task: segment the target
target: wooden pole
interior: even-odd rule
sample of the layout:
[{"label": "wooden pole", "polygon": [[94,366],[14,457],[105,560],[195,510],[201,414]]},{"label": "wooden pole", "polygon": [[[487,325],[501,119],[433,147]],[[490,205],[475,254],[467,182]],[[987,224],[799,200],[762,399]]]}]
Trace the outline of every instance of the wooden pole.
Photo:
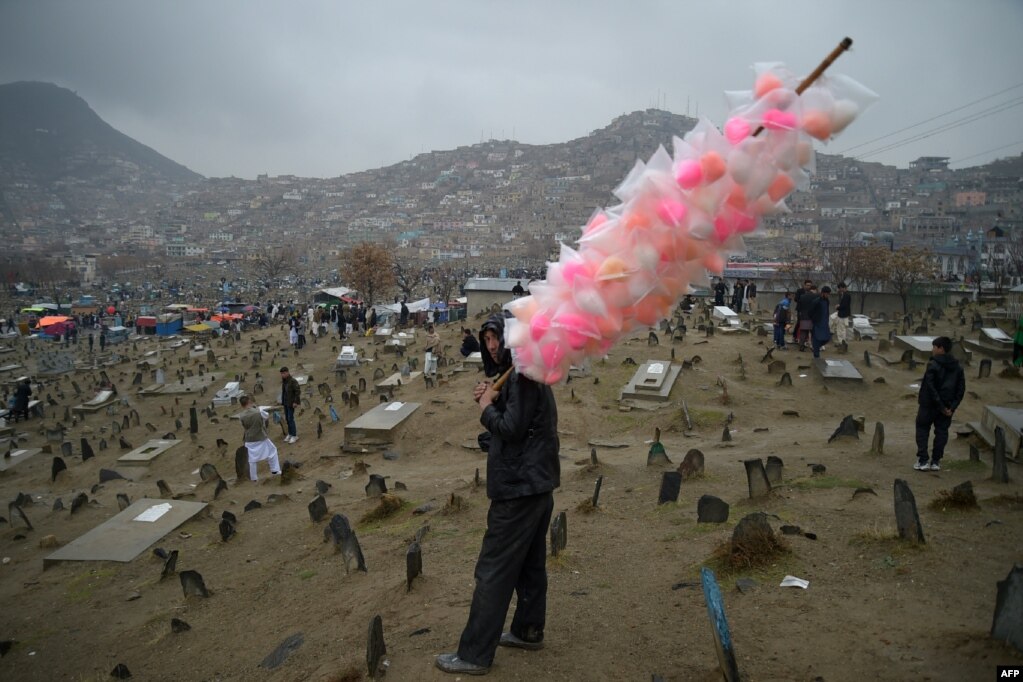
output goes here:
[{"label": "wooden pole", "polygon": [[[832,51],[799,85],[795,91],[797,95],[800,95],[821,76],[824,72],[842,53],[850,48],[853,42],[851,38],[845,37]],[[761,126],[752,134],[755,138],[765,127]]]}]

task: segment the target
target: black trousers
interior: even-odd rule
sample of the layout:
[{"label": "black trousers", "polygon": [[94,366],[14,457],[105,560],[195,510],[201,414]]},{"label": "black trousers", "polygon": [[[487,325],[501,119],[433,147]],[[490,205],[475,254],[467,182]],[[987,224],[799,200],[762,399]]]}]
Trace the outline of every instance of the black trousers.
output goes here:
[{"label": "black trousers", "polygon": [[915,425],[918,461],[924,463],[928,461],[928,444],[931,426],[934,426],[934,436],[933,447],[930,462],[939,463],[942,458],[945,447],[948,440],[948,433],[952,418],[943,414],[940,406],[927,406],[921,405],[918,409]]},{"label": "black trousers", "polygon": [[460,659],[479,665],[488,667],[492,664],[504,625],[513,591],[517,594],[517,605],[510,629],[518,638],[533,642],[542,641],[545,623],[547,585],[546,560],[546,538],[553,508],[553,493],[543,494],[503,501],[492,501],[488,514],[488,523],[475,571],[476,584],[467,624],[461,636],[457,654]]}]

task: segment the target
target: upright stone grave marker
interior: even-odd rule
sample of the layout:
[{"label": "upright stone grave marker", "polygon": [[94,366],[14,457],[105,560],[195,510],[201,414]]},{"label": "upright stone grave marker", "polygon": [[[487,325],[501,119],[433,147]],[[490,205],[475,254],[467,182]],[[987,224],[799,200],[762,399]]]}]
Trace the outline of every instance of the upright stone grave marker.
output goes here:
[{"label": "upright stone grave marker", "polygon": [[771,485],[767,477],[763,464],[763,460],[759,458],[744,460],[748,483],[749,497],[754,498],[763,496],[769,494],[771,490]]},{"label": "upright stone grave marker", "polygon": [[895,479],[894,486],[894,501],[896,521],[899,537],[914,542],[925,543],[924,536],[913,494],[905,480],[901,479]]},{"label": "upright stone grave marker", "polygon": [[663,472],[661,485],[658,500],[658,505],[670,502],[677,502],[679,496],[682,479],[682,475],[676,471]]}]

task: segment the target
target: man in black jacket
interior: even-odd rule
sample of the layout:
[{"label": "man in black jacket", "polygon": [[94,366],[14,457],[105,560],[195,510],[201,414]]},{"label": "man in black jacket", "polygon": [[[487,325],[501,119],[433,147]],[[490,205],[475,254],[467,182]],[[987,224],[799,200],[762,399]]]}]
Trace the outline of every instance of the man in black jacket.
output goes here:
[{"label": "man in black jacket", "polygon": [[[940,471],[940,463],[947,440],[953,414],[961,402],[965,392],[964,371],[956,359],[951,356],[951,339],[943,336],[932,341],[932,357],[928,363],[920,388],[918,400],[919,405],[915,423],[918,461],[914,466],[915,470]],[[930,429],[933,424],[935,433],[932,450],[929,463],[927,451]]]},{"label": "man in black jacket", "polygon": [[460,349],[460,354],[464,357],[468,357],[471,353],[480,352],[481,348],[471,329],[463,328],[463,337]]},{"label": "man in black jacket", "polygon": [[[491,501],[486,530],[475,571],[476,584],[467,624],[461,636],[457,653],[440,654],[436,659],[437,668],[448,673],[482,675],[489,671],[498,645],[533,650],[543,647],[547,591],[546,538],[553,507],[553,490],[560,485],[559,442],[557,434],[557,407],[550,387],[513,371],[497,392],[487,383],[481,383],[473,390],[482,412],[480,421],[490,434],[487,463],[487,494]],[[485,374],[492,379],[512,368],[511,352],[503,346],[504,316],[495,314],[483,325],[480,337]],[[509,631],[502,632],[513,591],[517,594],[517,606]]]}]

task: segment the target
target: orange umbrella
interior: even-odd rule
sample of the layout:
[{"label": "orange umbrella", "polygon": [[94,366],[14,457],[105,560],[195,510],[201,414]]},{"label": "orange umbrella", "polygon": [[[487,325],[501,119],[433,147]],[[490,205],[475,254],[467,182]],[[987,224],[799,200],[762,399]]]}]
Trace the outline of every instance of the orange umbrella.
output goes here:
[{"label": "orange umbrella", "polygon": [[46,327],[55,324],[68,321],[70,318],[66,316],[45,316],[39,320],[38,327]]}]

